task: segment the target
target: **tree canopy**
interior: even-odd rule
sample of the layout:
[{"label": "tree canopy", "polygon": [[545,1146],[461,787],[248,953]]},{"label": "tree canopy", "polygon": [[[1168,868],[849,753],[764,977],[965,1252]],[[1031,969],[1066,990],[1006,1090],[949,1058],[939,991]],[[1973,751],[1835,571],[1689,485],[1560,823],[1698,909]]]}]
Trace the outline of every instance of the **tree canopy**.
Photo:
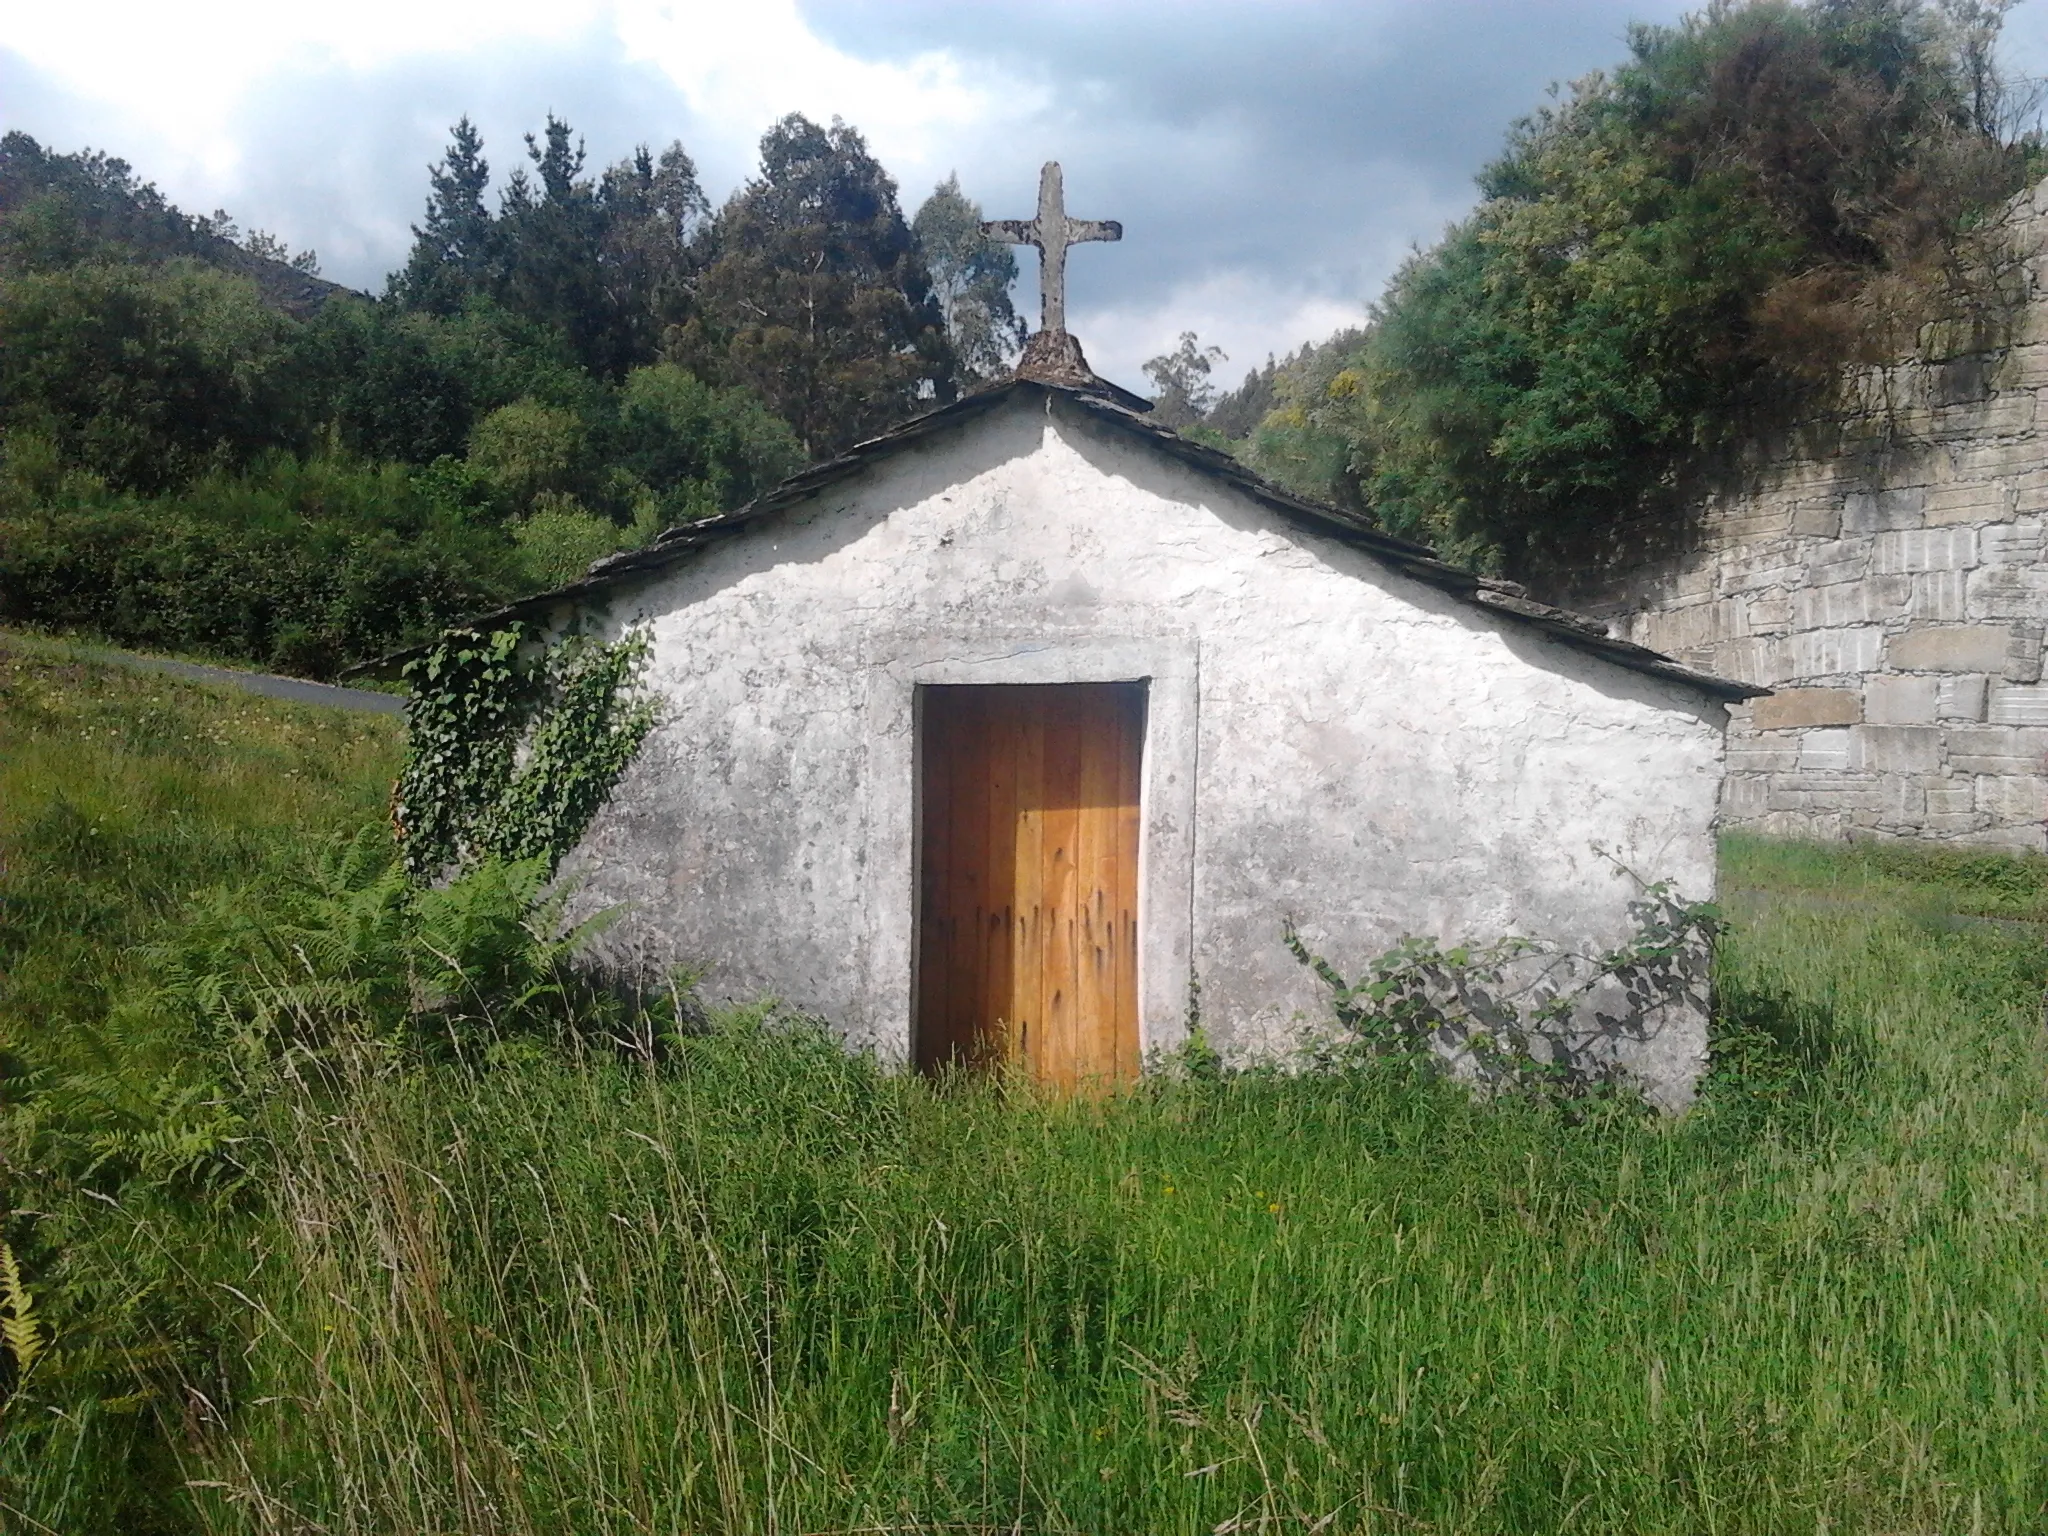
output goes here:
[{"label": "tree canopy", "polygon": [[837,120],[827,129],[793,113],[771,128],[761,141],[761,170],[721,209],[706,236],[708,258],[700,286],[700,317],[678,352],[680,359],[753,390],[793,427],[808,453],[829,454],[918,410],[920,401],[946,401],[958,391],[956,359],[924,259],[898,204],[895,183],[872,156],[859,132]]},{"label": "tree canopy", "polygon": [[1513,128],[1503,153],[1480,176],[1480,208],[1397,273],[1364,336],[1318,360],[1254,436],[1254,461],[1319,493],[1369,506],[1390,529],[1434,538],[1465,559],[1534,574],[1597,558],[1625,520],[1659,513],[1706,466],[1822,404],[1845,367],[1944,342],[1999,313],[1996,207],[2035,171],[2037,141],[2017,135],[1989,51],[2005,5],[1898,0],[1760,0],[1711,6],[1673,26],[1636,26],[1623,65],[1580,81]]}]

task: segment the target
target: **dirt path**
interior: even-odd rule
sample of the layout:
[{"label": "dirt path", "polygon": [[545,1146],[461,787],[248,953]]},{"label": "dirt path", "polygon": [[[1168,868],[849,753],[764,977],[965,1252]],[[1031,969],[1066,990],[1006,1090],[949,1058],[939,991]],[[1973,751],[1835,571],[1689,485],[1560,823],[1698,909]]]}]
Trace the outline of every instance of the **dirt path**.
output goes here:
[{"label": "dirt path", "polygon": [[401,714],[406,701],[400,696],[368,690],[340,687],[276,675],[162,658],[75,642],[12,634],[0,634],[0,647],[26,654],[119,666],[141,671],[155,671],[188,680],[237,688],[260,696],[324,707],[385,714]]}]

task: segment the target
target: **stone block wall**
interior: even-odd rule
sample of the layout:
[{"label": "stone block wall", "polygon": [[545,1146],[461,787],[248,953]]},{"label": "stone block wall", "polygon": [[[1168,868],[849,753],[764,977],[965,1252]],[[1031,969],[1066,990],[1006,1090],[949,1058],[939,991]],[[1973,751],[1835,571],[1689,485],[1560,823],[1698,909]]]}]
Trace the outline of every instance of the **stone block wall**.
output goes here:
[{"label": "stone block wall", "polygon": [[2043,849],[2048,803],[2048,687],[2042,669],[2044,625],[2048,625],[2048,247],[2048,182],[2014,204],[2013,228],[2032,297],[2002,345],[1989,351],[1874,371],[1856,382],[1862,408],[1826,429],[1827,448],[1787,449],[1757,465],[1741,489],[1702,500],[1682,548],[1568,597],[1622,635],[1700,668],[1777,690],[1734,711],[1722,803],[1722,824],[1811,837],[1894,836]]}]

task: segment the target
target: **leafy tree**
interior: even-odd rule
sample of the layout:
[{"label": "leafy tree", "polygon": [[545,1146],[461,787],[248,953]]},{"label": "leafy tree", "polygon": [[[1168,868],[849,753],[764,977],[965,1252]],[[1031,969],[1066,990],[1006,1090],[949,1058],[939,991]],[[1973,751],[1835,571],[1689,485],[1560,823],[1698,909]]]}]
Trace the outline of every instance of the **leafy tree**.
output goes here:
[{"label": "leafy tree", "polygon": [[1706,461],[1820,403],[1846,363],[1879,360],[1930,336],[1953,339],[1999,312],[2001,259],[1982,215],[2029,176],[2034,146],[1999,139],[1997,91],[1983,76],[1987,30],[1995,33],[1998,6],[1927,7],[1909,0],[1764,1],[1711,7],[1672,27],[1636,27],[1627,64],[1577,83],[1562,101],[1523,120],[1481,180],[1481,209],[1395,277],[1354,368],[1336,375],[1348,394],[1318,404],[1349,442],[1348,468],[1389,526],[1436,537],[1467,558],[1539,575],[1597,557],[1623,520],[1658,509]]},{"label": "leafy tree", "polygon": [[206,468],[243,463],[262,449],[290,444],[296,437],[295,403],[281,386],[293,322],[264,304],[253,283],[182,259],[156,269],[98,262],[8,276],[0,285],[0,429],[38,433],[58,445],[67,463],[104,477],[114,485],[150,491],[176,487]]},{"label": "leafy tree", "polygon": [[738,506],[802,467],[803,453],[791,429],[747,390],[709,386],[676,364],[662,364],[633,371],[621,392],[614,461],[653,494],[659,516],[666,521],[679,521]]},{"label": "leafy tree", "polygon": [[559,330],[581,365],[603,374],[619,366],[619,316],[602,281],[601,258],[606,216],[595,184],[582,174],[586,154],[580,141],[572,145],[569,124],[549,115],[541,139],[527,134],[528,155],[539,178],[537,188],[523,168],[514,172],[504,192],[496,232],[502,263],[496,297],[515,314]]},{"label": "leafy tree", "polygon": [[872,157],[858,132],[839,122],[827,130],[794,113],[771,128],[761,142],[761,171],[720,212],[710,236],[714,257],[701,282],[701,319],[679,340],[678,359],[751,388],[794,428],[807,453],[831,453],[913,412],[923,400],[951,398],[956,388],[956,365],[925,267],[897,202],[895,183]]},{"label": "leafy tree", "polygon": [[512,525],[512,534],[526,575],[537,590],[562,586],[583,576],[593,562],[631,542],[616,523],[588,511],[574,497],[545,492],[536,499],[532,510]]},{"label": "leafy tree", "polygon": [[1219,347],[1201,345],[1196,332],[1182,332],[1175,350],[1152,358],[1143,365],[1145,373],[1159,392],[1154,405],[1154,418],[1168,426],[1183,428],[1198,423],[1218,397],[1210,378],[1214,365],[1227,356]]},{"label": "leafy tree", "polygon": [[1280,403],[1279,387],[1282,365],[1270,353],[1263,367],[1249,370],[1239,387],[1216,398],[1205,412],[1204,423],[1229,440],[1241,441],[1249,438],[1258,425]]},{"label": "leafy tree", "polygon": [[[1305,346],[1274,370],[1269,386],[1274,403],[1250,433],[1245,456],[1255,470],[1297,493],[1358,511],[1366,508],[1360,474],[1355,466],[1365,435],[1360,417],[1362,377],[1359,356],[1367,334],[1349,329],[1316,346]],[[1223,415],[1225,402],[1212,410],[1212,420]]]},{"label": "leafy tree", "polygon": [[939,185],[919,208],[911,227],[924,258],[964,382],[989,383],[1007,372],[1025,338],[1025,322],[1014,311],[1010,293],[1019,272],[1013,247],[981,234],[982,208],[961,192],[956,172]]},{"label": "leafy tree", "polygon": [[574,412],[548,406],[530,397],[501,407],[479,422],[472,435],[468,463],[513,506],[523,510],[542,492],[567,493],[575,486],[585,467],[586,425]]},{"label": "leafy tree", "polygon": [[611,363],[616,371],[657,358],[665,333],[689,319],[700,260],[694,244],[708,226],[711,207],[701,188],[694,163],[679,141],[673,142],[655,159],[644,146],[603,174],[598,194],[605,221],[599,256],[607,303],[620,319]]}]

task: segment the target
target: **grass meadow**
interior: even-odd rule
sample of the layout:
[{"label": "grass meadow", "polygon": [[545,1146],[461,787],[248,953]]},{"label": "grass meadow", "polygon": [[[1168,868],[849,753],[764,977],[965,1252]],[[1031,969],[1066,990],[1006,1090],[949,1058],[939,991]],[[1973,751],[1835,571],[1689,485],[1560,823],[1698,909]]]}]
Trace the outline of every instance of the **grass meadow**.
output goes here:
[{"label": "grass meadow", "polygon": [[241,1111],[228,1180],[195,1182],[173,1154],[91,1157],[92,1127],[56,1135],[46,1106],[100,1054],[170,1049],[110,1025],[202,887],[223,901],[379,813],[398,749],[390,726],[0,653],[0,1047],[6,1051],[8,1228],[53,1341],[0,1406],[0,1528],[29,1532],[454,1533],[1379,1532],[2033,1532],[2048,1527],[2048,953],[2048,860],[1731,840],[1725,850],[1717,1063],[1698,1110],[1673,1123],[1614,1099],[1477,1101],[1395,1063],[1324,1075],[1163,1076],[1109,1102],[1046,1102],[1019,1085],[893,1077],[769,1007],[719,1017],[643,1051],[588,1028],[503,1030],[450,1051],[359,1027],[345,995],[309,988],[299,1007],[332,1011],[324,1047]]}]

